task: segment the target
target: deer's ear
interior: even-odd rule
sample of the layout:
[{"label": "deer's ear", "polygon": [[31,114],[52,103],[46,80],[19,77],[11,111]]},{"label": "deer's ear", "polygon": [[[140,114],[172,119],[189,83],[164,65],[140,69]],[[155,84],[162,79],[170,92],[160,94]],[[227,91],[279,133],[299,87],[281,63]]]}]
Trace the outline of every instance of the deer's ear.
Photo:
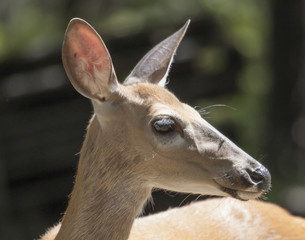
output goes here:
[{"label": "deer's ear", "polygon": [[178,47],[189,25],[190,21],[189,19],[184,26],[179,30],[175,33],[157,45],[144,56],[136,66],[129,76],[128,76],[124,82],[124,85],[128,85],[142,82],[145,83],[150,83],[157,84],[161,86],[165,86],[167,77],[173,58]]},{"label": "deer's ear", "polygon": [[112,64],[112,60],[104,43],[96,31],[85,21],[74,17],[70,22],[67,28],[63,45],[62,54],[64,68],[72,84],[76,90],[84,96],[93,100],[106,101],[110,98],[112,93],[118,88],[118,84]]}]

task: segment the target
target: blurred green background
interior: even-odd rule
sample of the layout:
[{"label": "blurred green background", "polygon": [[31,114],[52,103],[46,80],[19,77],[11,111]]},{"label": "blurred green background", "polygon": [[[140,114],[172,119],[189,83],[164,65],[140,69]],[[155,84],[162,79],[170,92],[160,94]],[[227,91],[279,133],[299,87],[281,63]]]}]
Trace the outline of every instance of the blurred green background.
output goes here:
[{"label": "blurred green background", "polygon": [[[111,54],[118,77],[122,81],[141,57],[154,45],[178,29],[190,18],[192,22],[187,34],[178,51],[170,74],[168,87],[182,100],[200,108],[206,108],[203,117],[223,132],[247,152],[259,160],[271,170],[273,184],[272,191],[266,195],[266,199],[285,207],[295,214],[305,216],[305,116],[304,39],[305,9],[303,0],[175,0],[112,0],[66,0],[1,0],[0,7],[0,239],[34,239],[59,220],[65,208],[72,185],[77,162],[77,156],[92,109],[89,101],[78,95],[71,86],[63,70],[60,57],[61,45],[67,24],[72,17],[80,17],[92,24],[102,36]],[[177,194],[156,192],[154,210],[158,211],[194,199]],[[146,212],[153,211],[151,205]]]}]

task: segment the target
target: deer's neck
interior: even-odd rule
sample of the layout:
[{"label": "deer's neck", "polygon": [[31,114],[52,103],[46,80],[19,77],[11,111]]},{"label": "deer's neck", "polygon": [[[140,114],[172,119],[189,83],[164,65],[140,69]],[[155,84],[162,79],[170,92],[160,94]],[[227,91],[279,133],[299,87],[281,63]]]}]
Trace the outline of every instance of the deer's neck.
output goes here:
[{"label": "deer's neck", "polygon": [[113,146],[113,142],[101,133],[101,129],[97,119],[93,117],[88,129],[87,135],[80,155],[80,159],[74,187],[71,196],[67,210],[63,219],[62,226],[55,240],[67,239],[71,240],[80,239],[92,240],[90,239],[124,240],[128,238],[131,227],[135,218],[141,211],[143,206],[150,195],[151,189],[135,175],[132,170],[132,159],[128,159],[128,154],[124,148],[120,149],[119,144]]}]

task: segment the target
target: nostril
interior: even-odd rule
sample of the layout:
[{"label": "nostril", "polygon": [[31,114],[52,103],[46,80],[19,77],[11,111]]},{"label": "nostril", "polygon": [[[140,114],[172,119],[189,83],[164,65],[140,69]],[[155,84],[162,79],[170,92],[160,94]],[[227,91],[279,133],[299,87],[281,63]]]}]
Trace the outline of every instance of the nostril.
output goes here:
[{"label": "nostril", "polygon": [[249,175],[251,179],[255,184],[259,184],[263,182],[265,180],[265,176],[264,172],[261,168],[258,168],[254,169],[248,169],[246,170]]},{"label": "nostril", "polygon": [[268,170],[268,169],[261,165],[259,167],[253,168],[249,168],[245,170],[247,172],[248,176],[248,183],[252,185],[250,186],[253,187],[255,186],[257,190],[264,192],[266,192],[270,190],[271,184],[271,176]]}]

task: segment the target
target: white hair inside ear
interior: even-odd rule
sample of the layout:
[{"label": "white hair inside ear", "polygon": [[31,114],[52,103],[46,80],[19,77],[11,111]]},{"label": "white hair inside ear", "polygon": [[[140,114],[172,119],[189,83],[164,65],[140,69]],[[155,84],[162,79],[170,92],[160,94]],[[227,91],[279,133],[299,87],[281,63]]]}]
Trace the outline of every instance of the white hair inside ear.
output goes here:
[{"label": "white hair inside ear", "polygon": [[160,87],[164,87],[169,84],[169,80],[168,76],[170,71],[171,65],[172,65],[175,53],[174,53],[171,58],[166,72],[162,79],[161,79],[157,85],[162,86]]}]

